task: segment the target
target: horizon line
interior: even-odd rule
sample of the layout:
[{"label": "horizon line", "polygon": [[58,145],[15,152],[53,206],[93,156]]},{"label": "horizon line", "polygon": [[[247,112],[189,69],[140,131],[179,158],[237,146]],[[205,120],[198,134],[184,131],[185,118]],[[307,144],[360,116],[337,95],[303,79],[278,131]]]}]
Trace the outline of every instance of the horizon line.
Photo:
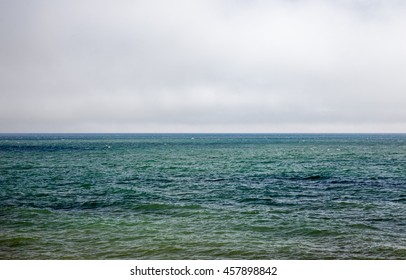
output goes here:
[{"label": "horizon line", "polygon": [[16,134],[231,134],[269,134],[267,135],[274,134],[406,134],[406,132],[0,132],[0,136],[1,135],[9,134],[7,135]]}]

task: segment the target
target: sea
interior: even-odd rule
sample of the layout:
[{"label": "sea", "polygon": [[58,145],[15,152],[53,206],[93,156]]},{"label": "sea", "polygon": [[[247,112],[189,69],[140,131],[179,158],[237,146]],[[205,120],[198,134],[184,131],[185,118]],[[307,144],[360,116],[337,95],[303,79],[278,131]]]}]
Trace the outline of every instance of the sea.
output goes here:
[{"label": "sea", "polygon": [[96,259],[144,260],[237,259],[247,260],[264,259],[282,260],[406,259],[406,134],[0,134],[0,259]]}]

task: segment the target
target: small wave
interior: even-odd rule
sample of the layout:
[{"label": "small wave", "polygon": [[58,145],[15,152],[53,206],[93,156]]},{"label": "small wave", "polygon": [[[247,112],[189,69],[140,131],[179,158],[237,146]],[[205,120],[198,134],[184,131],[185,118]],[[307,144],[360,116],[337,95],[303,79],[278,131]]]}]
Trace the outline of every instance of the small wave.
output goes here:
[{"label": "small wave", "polygon": [[81,186],[81,188],[89,189],[92,185],[91,183],[82,183]]},{"label": "small wave", "polygon": [[16,170],[28,170],[36,168],[34,165],[26,164],[20,164],[22,165],[17,165],[13,167]]},{"label": "small wave", "polygon": [[271,198],[245,198],[241,199],[237,202],[249,204],[253,204],[258,205],[258,204],[263,205],[272,205],[276,204],[274,200]]},{"label": "small wave", "polygon": [[275,179],[283,180],[300,181],[313,181],[326,180],[331,178],[331,176],[326,174],[322,174],[306,175],[299,175],[288,174],[290,175],[282,176],[275,176]]},{"label": "small wave", "polygon": [[404,198],[400,197],[402,198],[393,199],[392,202],[406,202],[406,198],[402,197]]},{"label": "small wave", "polygon": [[[355,182],[355,181],[343,179],[334,179],[330,181],[328,182],[335,185],[336,184],[354,184]],[[334,188],[337,186],[329,186],[329,188]]]},{"label": "small wave", "polygon": [[260,213],[260,211],[256,210],[252,210],[250,211],[244,211],[240,212],[241,214],[246,215],[256,215]]},{"label": "small wave", "polygon": [[101,208],[106,206],[106,204],[98,201],[88,201],[81,203],[79,207],[77,208],[84,209],[94,209]]},{"label": "small wave", "polygon": [[296,229],[288,233],[288,235],[300,235],[312,237],[321,237],[326,236],[337,235],[341,234],[339,232],[328,229],[321,229],[310,227],[302,227],[304,228]]},{"label": "small wave", "polygon": [[202,209],[203,207],[197,204],[185,205],[170,204],[158,203],[153,203],[149,204],[144,204],[136,205],[133,209],[137,210],[152,211],[170,210],[179,209],[187,209],[191,210]]},{"label": "small wave", "polygon": [[317,180],[324,179],[324,177],[320,175],[313,175],[305,177],[302,179],[307,180]]},{"label": "small wave", "polygon": [[355,223],[357,224],[353,224],[349,225],[349,227],[357,229],[363,229],[378,230],[378,228],[374,227],[374,226],[361,223]]},{"label": "small wave", "polygon": [[219,182],[227,180],[223,178],[216,178],[214,179],[206,179],[206,181],[211,182]]}]

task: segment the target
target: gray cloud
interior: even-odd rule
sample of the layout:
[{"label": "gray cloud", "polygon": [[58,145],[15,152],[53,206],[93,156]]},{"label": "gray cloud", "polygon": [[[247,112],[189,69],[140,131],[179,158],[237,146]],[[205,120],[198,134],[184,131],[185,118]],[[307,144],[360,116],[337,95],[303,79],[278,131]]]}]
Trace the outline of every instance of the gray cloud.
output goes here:
[{"label": "gray cloud", "polygon": [[185,1],[21,1],[0,2],[0,132],[403,132],[406,125],[406,50],[406,6],[400,1],[349,1],[285,0],[263,1]]}]

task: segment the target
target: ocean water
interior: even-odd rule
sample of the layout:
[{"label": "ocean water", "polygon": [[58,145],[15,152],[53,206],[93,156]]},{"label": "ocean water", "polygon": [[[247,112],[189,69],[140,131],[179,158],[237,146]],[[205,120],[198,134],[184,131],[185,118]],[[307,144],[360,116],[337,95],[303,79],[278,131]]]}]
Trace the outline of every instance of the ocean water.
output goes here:
[{"label": "ocean water", "polygon": [[406,134],[62,134],[1,134],[0,139],[0,259],[406,259]]}]

